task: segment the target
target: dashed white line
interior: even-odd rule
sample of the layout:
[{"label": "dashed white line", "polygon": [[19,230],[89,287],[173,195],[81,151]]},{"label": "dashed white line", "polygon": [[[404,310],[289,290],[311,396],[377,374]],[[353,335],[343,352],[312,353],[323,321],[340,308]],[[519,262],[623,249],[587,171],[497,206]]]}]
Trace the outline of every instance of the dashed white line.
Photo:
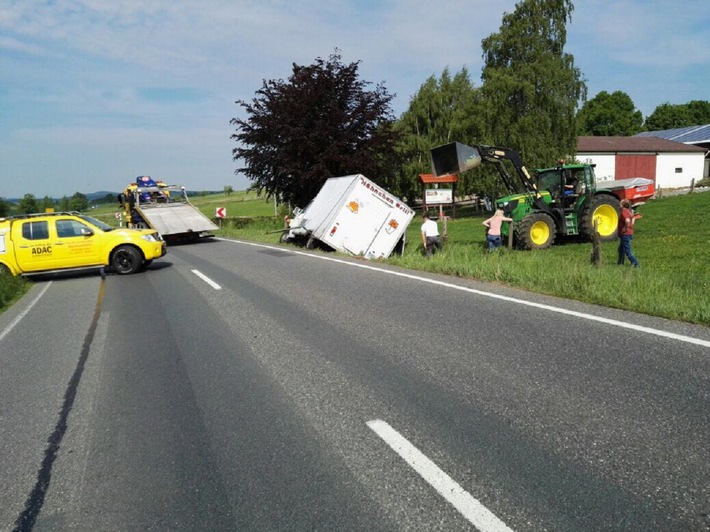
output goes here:
[{"label": "dashed white line", "polygon": [[221,290],[222,287],[218,284],[205,275],[199,271],[193,269],[192,272],[193,273],[216,290]]},{"label": "dashed white line", "polygon": [[567,315],[631,330],[710,348],[710,341],[670,332],[602,317],[549,305],[518,299],[511,297],[475,289],[411,274],[383,269],[367,265],[309,253],[245,241],[222,239],[232,242],[270,249],[286,251],[316,259],[326,260],[356,267],[367,269],[381,273],[415,280],[487,297]]},{"label": "dashed white line", "polygon": [[7,334],[27,315],[32,308],[39,300],[44,294],[52,283],[50,280],[43,288],[40,292],[19,315],[15,317],[11,323],[0,333],[0,341],[2,341]]},{"label": "dashed white line", "polygon": [[386,422],[381,420],[372,420],[366,424],[379,436],[427,482],[481,532],[496,532],[513,531],[508,526],[476,499],[467,492],[461,486]]}]

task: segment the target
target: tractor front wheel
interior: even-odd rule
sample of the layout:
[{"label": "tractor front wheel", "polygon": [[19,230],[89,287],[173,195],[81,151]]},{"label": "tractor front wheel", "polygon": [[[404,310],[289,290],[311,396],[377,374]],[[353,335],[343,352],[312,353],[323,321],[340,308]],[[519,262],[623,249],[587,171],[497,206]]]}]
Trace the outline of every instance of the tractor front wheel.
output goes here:
[{"label": "tractor front wheel", "polygon": [[581,223],[581,233],[586,239],[591,240],[593,236],[596,222],[596,229],[600,236],[601,241],[605,242],[617,239],[617,232],[619,219],[620,201],[614,196],[606,194],[602,194],[593,197],[583,212]]},{"label": "tractor front wheel", "polygon": [[520,223],[518,227],[518,236],[521,247],[525,249],[545,249],[550,247],[553,243],[556,235],[555,228],[555,224],[552,218],[547,214],[538,212],[527,215]]}]

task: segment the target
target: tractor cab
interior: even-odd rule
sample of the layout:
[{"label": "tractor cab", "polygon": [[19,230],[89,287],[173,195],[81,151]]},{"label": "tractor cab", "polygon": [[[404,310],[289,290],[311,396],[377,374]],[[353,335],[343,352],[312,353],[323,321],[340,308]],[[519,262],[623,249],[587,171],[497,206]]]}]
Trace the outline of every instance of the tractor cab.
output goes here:
[{"label": "tractor cab", "polygon": [[595,187],[595,177],[592,165],[560,165],[555,168],[536,170],[538,190],[550,192],[552,207],[561,208],[566,212],[576,211],[587,198],[587,192],[593,192]]}]

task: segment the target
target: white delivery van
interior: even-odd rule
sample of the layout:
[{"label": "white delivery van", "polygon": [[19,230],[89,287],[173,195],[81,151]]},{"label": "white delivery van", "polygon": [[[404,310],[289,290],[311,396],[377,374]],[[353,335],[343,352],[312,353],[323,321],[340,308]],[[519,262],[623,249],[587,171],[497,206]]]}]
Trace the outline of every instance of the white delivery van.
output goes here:
[{"label": "white delivery van", "polygon": [[308,248],[312,248],[319,241],[336,250],[371,259],[388,258],[405,233],[414,215],[414,211],[403,202],[361,174],[329,178],[314,199],[290,221],[288,232],[283,232],[282,241],[306,239]]}]

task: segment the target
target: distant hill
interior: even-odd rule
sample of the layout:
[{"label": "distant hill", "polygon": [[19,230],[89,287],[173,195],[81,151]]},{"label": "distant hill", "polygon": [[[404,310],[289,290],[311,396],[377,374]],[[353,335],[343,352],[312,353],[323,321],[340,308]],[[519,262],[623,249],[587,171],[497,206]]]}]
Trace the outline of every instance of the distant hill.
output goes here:
[{"label": "distant hill", "polygon": [[[107,196],[111,196],[111,200],[108,202],[115,202],[119,192],[113,191],[96,191],[98,192],[86,193],[84,194],[89,202],[92,203],[104,200]],[[220,194],[224,191],[188,191],[191,196]],[[6,201],[17,205],[22,198],[6,198]],[[51,198],[58,202],[62,199],[60,198]],[[37,201],[43,199],[43,197],[36,197]],[[70,197],[74,194],[66,196]]]},{"label": "distant hill", "polygon": [[93,202],[97,200],[102,200],[108,195],[112,196],[112,201],[115,201],[118,194],[118,192],[102,191],[97,192],[89,193],[85,194],[89,202]]}]

